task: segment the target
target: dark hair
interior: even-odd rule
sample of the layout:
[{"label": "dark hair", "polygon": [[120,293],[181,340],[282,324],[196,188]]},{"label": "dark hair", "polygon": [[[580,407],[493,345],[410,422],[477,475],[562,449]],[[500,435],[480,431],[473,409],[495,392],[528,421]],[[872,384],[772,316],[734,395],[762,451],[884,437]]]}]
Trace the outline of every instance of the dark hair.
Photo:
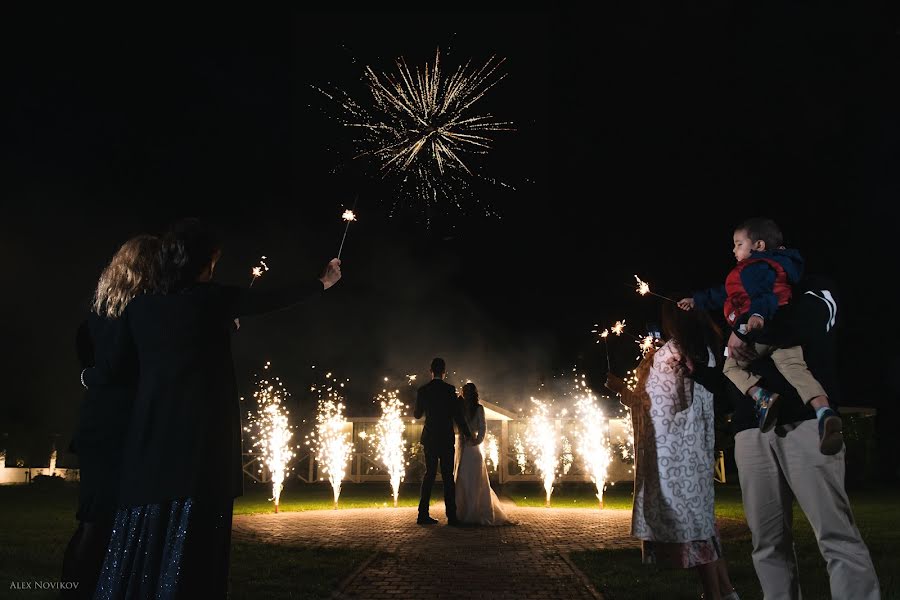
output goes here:
[{"label": "dark hair", "polygon": [[767,251],[775,250],[783,245],[783,235],[778,225],[772,219],[755,217],[746,220],[734,229],[736,231],[745,230],[750,240],[754,242],[761,240],[765,242]]},{"label": "dark hair", "polygon": [[441,376],[445,373],[446,367],[445,361],[441,358],[434,358],[431,363],[430,369],[433,374],[437,376]]},{"label": "dark hair", "polygon": [[217,231],[211,226],[195,218],[187,218],[174,223],[163,236],[160,252],[161,279],[160,288],[165,293],[179,290],[193,283],[208,265],[212,262],[213,258],[221,249],[221,239]]},{"label": "dark hair", "polygon": [[669,340],[674,340],[682,354],[689,356],[696,364],[703,365],[708,364],[709,350],[713,352],[717,364],[721,362],[722,348],[722,332],[706,311],[696,309],[688,311],[681,310],[675,303],[664,302],[662,306],[662,333]]},{"label": "dark hair", "polygon": [[473,382],[467,382],[462,389],[462,395],[466,409],[470,417],[474,417],[479,404],[479,394],[477,388]]}]

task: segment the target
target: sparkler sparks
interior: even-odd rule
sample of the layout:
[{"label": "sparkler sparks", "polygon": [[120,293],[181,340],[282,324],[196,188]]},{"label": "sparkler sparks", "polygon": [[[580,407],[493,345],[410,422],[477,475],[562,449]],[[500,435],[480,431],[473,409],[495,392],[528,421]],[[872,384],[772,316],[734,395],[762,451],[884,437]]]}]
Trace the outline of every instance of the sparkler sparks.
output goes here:
[{"label": "sparkler sparks", "polygon": [[648,352],[654,349],[655,347],[656,338],[652,335],[647,335],[639,340],[638,343],[642,356],[646,356]]},{"label": "sparkler sparks", "polygon": [[365,107],[341,90],[330,93],[318,88],[321,93],[340,104],[345,115],[339,120],[354,131],[354,143],[358,153],[354,158],[369,156],[376,162],[383,176],[394,176],[398,182],[399,196],[424,202],[426,210],[441,199],[450,198],[460,209],[463,192],[468,191],[468,182],[473,177],[492,181],[476,172],[469,158],[488,153],[493,145],[493,133],[513,130],[511,122],[497,120],[491,113],[476,114],[477,103],[506,76],[498,71],[504,60],[492,56],[479,68],[470,60],[448,75],[442,70],[440,50],[437,50],[433,65],[426,64],[421,68],[411,68],[403,57],[396,59],[396,72],[378,74],[371,66],[365,68],[365,77],[372,99],[371,107]]},{"label": "sparkler sparks", "polygon": [[625,319],[620,321],[617,321],[611,329],[611,332],[617,336],[621,336],[623,332],[626,325]]},{"label": "sparkler sparks", "polygon": [[[353,210],[348,209],[343,212],[342,216],[342,220],[346,222],[345,230],[340,244],[339,250],[337,254],[337,258],[340,259],[341,254],[344,243],[346,239],[347,233],[349,229],[350,222],[357,220],[356,216]],[[354,208],[358,199],[358,195],[355,201],[354,199]]]},{"label": "sparkler sparks", "polygon": [[251,288],[253,284],[264,272],[270,270],[265,261],[267,260],[266,256],[261,256],[259,263],[259,265],[252,267],[251,272],[252,278],[250,284]]},{"label": "sparkler sparks", "polygon": [[[257,390],[253,393],[257,403],[256,413],[248,413],[248,425],[244,430],[251,434],[253,445],[260,457],[260,473],[264,464],[271,476],[272,498],[277,513],[284,480],[288,470],[288,463],[295,456],[290,446],[290,441],[293,435],[288,419],[288,412],[281,403],[290,395],[277,377],[273,380],[261,379],[257,382]],[[268,361],[263,369],[267,370],[271,367]]]},{"label": "sparkler sparks", "polygon": [[648,293],[652,295],[675,303],[676,301],[668,297],[654,292],[650,290],[649,283],[642,280],[635,274],[634,276],[637,282],[637,286],[636,290],[639,295],[644,296]]}]

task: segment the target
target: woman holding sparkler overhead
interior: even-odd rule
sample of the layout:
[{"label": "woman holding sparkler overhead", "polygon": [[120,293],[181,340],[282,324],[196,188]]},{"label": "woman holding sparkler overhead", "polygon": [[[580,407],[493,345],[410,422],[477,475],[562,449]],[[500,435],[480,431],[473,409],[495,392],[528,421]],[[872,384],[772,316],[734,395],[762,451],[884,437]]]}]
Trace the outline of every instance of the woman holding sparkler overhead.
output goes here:
[{"label": "woman holding sparkler overhead", "polygon": [[608,377],[607,387],[622,396],[622,401],[631,407],[634,423],[635,455],[635,483],[632,534],[642,541],[643,562],[697,570],[704,592],[704,598],[733,600],[738,597],[730,583],[715,522],[713,482],[714,468],[714,417],[712,392],[686,375],[697,369],[715,367],[721,342],[720,333],[707,315],[696,312],[686,313],[670,302],[662,305],[662,330],[668,340],[661,348],[648,352],[637,368],[635,386],[628,386],[613,374]]},{"label": "woman holding sparkler overhead", "polygon": [[[65,592],[63,596],[89,598],[93,593],[106,551],[117,506],[121,454],[124,441],[123,435],[137,387],[132,382],[122,385],[96,387],[86,390],[71,445],[72,451],[78,455],[80,474],[78,510],[76,514],[79,524],[65,551],[62,570],[62,581],[79,582],[77,589]],[[120,317],[132,299],[140,295],[156,291],[159,279],[158,256],[161,241],[156,236],[139,235],[122,244],[102,273],[96,286],[88,317],[79,328],[76,339],[79,361],[83,369],[106,362],[124,323]]]},{"label": "woman holding sparkler overhead", "polygon": [[241,435],[237,387],[233,367],[230,335],[235,317],[263,313],[290,306],[333,286],[341,277],[339,260],[331,260],[319,280],[302,281],[282,290],[270,292],[210,282],[222,247],[213,229],[194,219],[180,221],[164,236],[160,253],[162,293],[137,297],[122,315],[127,325],[118,342],[116,355],[107,367],[89,370],[84,377],[88,386],[108,384],[129,378],[128,362],[136,360],[140,373],[134,407],[125,443],[120,504],[96,594],[97,598],[175,598],[226,597],[233,499],[242,494]]}]

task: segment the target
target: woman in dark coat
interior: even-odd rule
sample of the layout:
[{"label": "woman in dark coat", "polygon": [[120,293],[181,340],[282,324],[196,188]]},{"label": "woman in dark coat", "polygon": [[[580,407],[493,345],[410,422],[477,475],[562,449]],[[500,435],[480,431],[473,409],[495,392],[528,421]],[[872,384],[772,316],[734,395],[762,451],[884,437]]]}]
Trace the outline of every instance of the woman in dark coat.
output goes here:
[{"label": "woman in dark coat", "polygon": [[[95,387],[86,391],[81,405],[78,424],[70,447],[79,457],[80,480],[78,509],[76,515],[79,525],[64,554],[62,581],[79,581],[78,587],[65,593],[74,598],[89,598],[93,593],[110,537],[112,522],[116,509],[124,434],[135,393],[135,378],[132,374],[123,385]],[[131,299],[155,290],[159,280],[158,255],[161,241],[155,236],[140,235],[126,242],[115,254],[99,279],[88,318],[80,325],[76,338],[78,357],[83,370],[98,364],[106,364],[116,344],[123,322],[120,318]]]},{"label": "woman in dark coat", "polygon": [[221,285],[210,282],[220,253],[220,242],[211,229],[193,219],[179,222],[163,239],[161,255],[161,293],[135,299],[123,315],[127,324],[110,368],[91,370],[85,375],[89,385],[121,382],[130,375],[129,365],[138,364],[140,376],[124,451],[120,504],[96,596],[100,598],[222,598],[226,595],[233,499],[242,494],[241,442],[239,403],[231,350],[231,337],[235,318],[281,309],[321,293],[340,279],[340,260],[331,260],[320,280],[305,281],[275,292]]}]

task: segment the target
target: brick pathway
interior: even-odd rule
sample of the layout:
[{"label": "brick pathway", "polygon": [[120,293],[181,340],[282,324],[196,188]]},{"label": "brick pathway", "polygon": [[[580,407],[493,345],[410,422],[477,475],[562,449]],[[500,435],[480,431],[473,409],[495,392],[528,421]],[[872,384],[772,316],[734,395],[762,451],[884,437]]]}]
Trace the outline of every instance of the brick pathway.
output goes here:
[{"label": "brick pathway", "polygon": [[516,526],[457,528],[446,527],[442,505],[432,505],[431,515],[441,519],[441,524],[425,527],[415,525],[416,508],[351,509],[234,516],[233,539],[327,547],[350,547],[370,549],[376,553],[357,573],[344,583],[337,596],[344,599],[391,600],[429,598],[446,599],[453,598],[537,600],[578,599],[594,600],[600,597],[568,560],[567,554],[575,550],[620,547],[638,547],[630,535],[630,511],[621,510],[521,508],[505,504],[508,515],[519,522]]}]

